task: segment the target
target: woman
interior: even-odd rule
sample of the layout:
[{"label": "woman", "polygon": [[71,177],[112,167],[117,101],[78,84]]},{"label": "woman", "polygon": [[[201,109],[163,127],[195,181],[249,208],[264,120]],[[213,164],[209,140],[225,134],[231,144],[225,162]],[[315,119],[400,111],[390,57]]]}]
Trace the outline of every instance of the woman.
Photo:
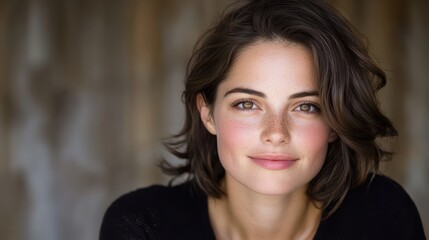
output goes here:
[{"label": "woman", "polygon": [[240,1],[230,9],[199,43],[189,63],[183,96],[186,107],[186,122],[183,130],[166,145],[173,154],[185,160],[185,164],[177,167],[164,162],[162,166],[165,172],[177,176],[188,174],[188,181],[176,186],[154,186],[129,193],[116,200],[108,210],[102,224],[100,239],[425,239],[422,224],[414,203],[398,184],[386,177],[377,174],[379,162],[390,158],[391,153],[381,148],[376,138],[396,136],[397,132],[389,121],[379,110],[376,94],[386,83],[385,73],[374,64],[351,26],[333,9],[321,1],[299,0]]}]

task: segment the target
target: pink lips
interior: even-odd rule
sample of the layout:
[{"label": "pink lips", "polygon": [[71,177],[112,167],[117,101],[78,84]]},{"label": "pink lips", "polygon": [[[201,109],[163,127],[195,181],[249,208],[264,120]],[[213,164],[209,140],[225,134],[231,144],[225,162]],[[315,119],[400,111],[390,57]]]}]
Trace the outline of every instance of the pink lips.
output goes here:
[{"label": "pink lips", "polygon": [[248,157],[258,165],[263,168],[271,170],[279,170],[286,169],[293,165],[298,159],[285,155],[273,154],[265,154],[261,155],[253,155]]}]

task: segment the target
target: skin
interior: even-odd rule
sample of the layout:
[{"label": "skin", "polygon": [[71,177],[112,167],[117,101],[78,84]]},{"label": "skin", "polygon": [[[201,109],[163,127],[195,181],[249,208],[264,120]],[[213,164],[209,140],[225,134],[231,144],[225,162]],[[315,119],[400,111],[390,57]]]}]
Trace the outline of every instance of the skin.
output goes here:
[{"label": "skin", "polygon": [[219,85],[214,105],[210,106],[205,103],[202,96],[198,96],[197,103],[202,120],[208,131],[217,137],[219,159],[227,174],[222,185],[227,195],[219,199],[209,198],[209,213],[217,239],[312,239],[320,221],[321,212],[306,195],[308,184],[320,170],[325,160],[329,142],[335,141],[336,135],[327,124],[319,107],[320,101],[317,92],[316,71],[311,51],[303,45],[277,40],[279,41],[259,41],[241,50],[227,78]]}]

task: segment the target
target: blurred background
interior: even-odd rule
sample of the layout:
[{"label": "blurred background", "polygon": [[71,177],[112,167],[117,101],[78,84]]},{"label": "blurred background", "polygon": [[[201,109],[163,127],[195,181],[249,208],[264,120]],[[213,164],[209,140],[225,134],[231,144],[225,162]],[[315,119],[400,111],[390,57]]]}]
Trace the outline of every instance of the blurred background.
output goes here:
[{"label": "blurred background", "polygon": [[[178,131],[184,122],[184,107],[180,100],[186,62],[197,39],[230,1],[224,0],[0,0],[0,190],[0,239],[27,239],[54,240],[97,239],[102,216],[110,203],[121,194],[134,189],[156,183],[164,184],[168,180],[155,165],[163,157],[176,161],[161,148],[160,140]],[[402,184],[415,201],[424,223],[426,234],[429,234],[429,78],[429,0],[328,0],[364,34],[373,56],[387,73],[390,81],[381,94],[382,110],[392,119],[401,136],[390,144],[397,153],[392,161],[383,165],[383,172]]]}]

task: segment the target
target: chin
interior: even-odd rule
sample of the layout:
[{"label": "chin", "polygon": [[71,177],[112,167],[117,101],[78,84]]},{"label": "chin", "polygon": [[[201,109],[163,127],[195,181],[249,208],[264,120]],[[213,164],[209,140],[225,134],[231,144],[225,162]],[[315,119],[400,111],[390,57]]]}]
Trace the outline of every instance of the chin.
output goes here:
[{"label": "chin", "polygon": [[285,195],[289,195],[293,193],[297,193],[300,192],[305,194],[308,186],[308,184],[304,184],[302,185],[294,183],[286,182],[280,182],[276,181],[278,182],[264,182],[262,183],[260,182],[256,184],[252,184],[251,186],[248,186],[248,188],[255,192],[259,194],[276,196]]}]

